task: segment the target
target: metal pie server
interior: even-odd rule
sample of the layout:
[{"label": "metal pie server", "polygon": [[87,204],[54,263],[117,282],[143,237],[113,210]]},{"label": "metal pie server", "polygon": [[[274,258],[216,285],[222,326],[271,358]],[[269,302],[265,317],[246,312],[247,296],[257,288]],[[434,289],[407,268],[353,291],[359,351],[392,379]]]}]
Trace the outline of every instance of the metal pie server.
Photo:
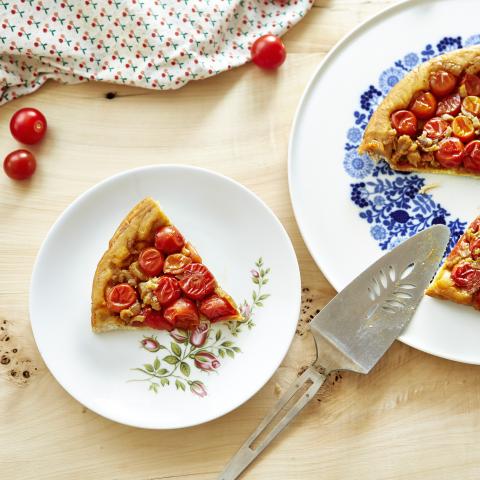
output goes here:
[{"label": "metal pie server", "polygon": [[367,374],[409,323],[442,258],[449,239],[450,231],[445,225],[435,225],[408,239],[369,267],[328,303],[322,311],[314,317],[310,325],[317,347],[317,359],[296,381],[282,397],[272,411],[266,416],[257,429],[242,446],[219,476],[219,480],[231,480],[237,478],[244,470],[290,422],[313,397],[324,383],[329,373],[344,370]]}]

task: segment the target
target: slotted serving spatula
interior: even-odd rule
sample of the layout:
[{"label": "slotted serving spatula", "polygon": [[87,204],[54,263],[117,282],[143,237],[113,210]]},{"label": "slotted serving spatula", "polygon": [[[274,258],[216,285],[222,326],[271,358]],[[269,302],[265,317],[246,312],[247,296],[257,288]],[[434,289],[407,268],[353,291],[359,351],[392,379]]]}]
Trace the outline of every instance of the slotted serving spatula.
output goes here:
[{"label": "slotted serving spatula", "polygon": [[219,480],[232,480],[238,477],[243,471],[288,424],[314,396],[331,372],[343,370],[366,374],[370,371],[410,321],[441,260],[449,240],[450,230],[444,225],[435,225],[412,237],[381,258],[362,273],[328,303],[322,311],[314,317],[310,325],[317,347],[317,359],[297,380],[282,397],[272,411],[266,416],[257,429],[245,442],[220,475]]}]

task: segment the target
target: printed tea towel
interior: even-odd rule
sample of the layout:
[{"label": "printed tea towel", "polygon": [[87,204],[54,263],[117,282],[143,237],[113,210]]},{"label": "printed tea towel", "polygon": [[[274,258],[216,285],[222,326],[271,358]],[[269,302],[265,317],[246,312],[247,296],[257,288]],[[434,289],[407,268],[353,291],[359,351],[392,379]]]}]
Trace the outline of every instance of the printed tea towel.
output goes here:
[{"label": "printed tea towel", "polygon": [[208,77],[247,62],[250,58],[250,46],[258,36],[270,33],[280,36],[300,20],[312,5],[312,0],[0,0],[0,68],[1,104],[35,90],[50,78],[69,84],[90,80],[118,83],[156,89],[178,89],[189,81]]}]

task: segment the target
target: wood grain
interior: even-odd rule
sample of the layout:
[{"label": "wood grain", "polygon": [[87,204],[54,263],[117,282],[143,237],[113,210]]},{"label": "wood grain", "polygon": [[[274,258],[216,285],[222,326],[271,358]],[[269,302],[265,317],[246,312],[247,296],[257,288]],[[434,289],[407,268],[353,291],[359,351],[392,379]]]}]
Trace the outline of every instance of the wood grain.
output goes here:
[{"label": "wood grain", "polygon": [[[277,399],[278,387],[285,388],[313,357],[313,344],[306,330],[306,320],[335,294],[308,254],[296,226],[289,200],[286,170],[288,138],[293,115],[306,84],[322,57],[347,31],[372,14],[392,3],[386,0],[317,0],[310,14],[285,37],[289,55],[287,63],[276,73],[269,75],[249,65],[173,92],[157,92],[100,84],[65,86],[48,84],[34,95],[1,107],[0,143],[4,153],[17,147],[6,126],[13,111],[28,104],[44,111],[51,127],[44,143],[33,149],[39,158],[39,169],[30,183],[13,183],[0,174],[0,211],[3,227],[0,231],[0,410],[0,478],[17,480],[104,479],[133,480],[174,479],[212,480]],[[299,331],[288,354],[276,375],[251,401],[222,418],[199,427],[175,431],[146,431],[115,424],[88,411],[62,390],[43,365],[33,341],[28,316],[29,279],[36,253],[50,226],[66,206],[95,183],[119,171],[151,163],[186,163],[207,167],[233,177],[257,193],[275,211],[293,240],[301,267],[305,301]],[[477,444],[480,421],[480,384],[478,368],[432,357],[397,342],[368,377],[347,374],[330,380],[328,387],[246,473],[245,479],[421,479],[426,480],[479,479],[480,449]],[[105,99],[106,92],[116,92],[115,99]]]}]

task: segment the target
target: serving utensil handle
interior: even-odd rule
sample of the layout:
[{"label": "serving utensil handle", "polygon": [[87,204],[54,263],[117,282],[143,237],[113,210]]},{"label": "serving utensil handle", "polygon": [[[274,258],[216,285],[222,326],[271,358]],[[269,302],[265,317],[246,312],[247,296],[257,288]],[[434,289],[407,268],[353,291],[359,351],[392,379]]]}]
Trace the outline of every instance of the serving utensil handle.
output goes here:
[{"label": "serving utensil handle", "polygon": [[[314,396],[326,380],[326,375],[317,372],[311,365],[290,387],[280,399],[272,410],[262,421],[254,432],[246,441],[232,458],[218,478],[218,480],[235,480],[244,470],[297,415],[303,408]],[[291,405],[287,405],[290,401]]]}]

